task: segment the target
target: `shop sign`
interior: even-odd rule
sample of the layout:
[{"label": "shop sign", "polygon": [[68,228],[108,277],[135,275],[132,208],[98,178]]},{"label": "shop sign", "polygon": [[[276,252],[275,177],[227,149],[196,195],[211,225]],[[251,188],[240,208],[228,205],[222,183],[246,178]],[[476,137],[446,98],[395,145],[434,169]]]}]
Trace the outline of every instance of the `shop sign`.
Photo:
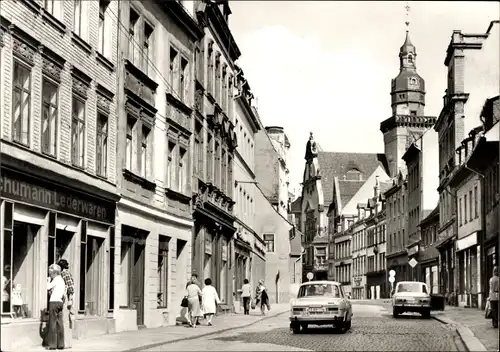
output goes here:
[{"label": "shop sign", "polygon": [[81,193],[67,189],[57,187],[48,183],[41,184],[40,180],[35,180],[24,175],[15,175],[5,170],[2,170],[0,189],[2,197],[9,199],[39,206],[46,208],[71,214],[89,219],[107,223],[114,224],[115,218],[115,204],[87,196]]},{"label": "shop sign", "polygon": [[465,237],[460,239],[456,241],[456,251],[460,251],[468,248],[473,246],[477,244],[477,232],[475,232]]},{"label": "shop sign", "polygon": [[414,245],[416,246],[411,247],[407,250],[408,254],[408,256],[411,256],[417,254],[419,250],[419,245]]},{"label": "shop sign", "polygon": [[227,261],[227,257],[228,257],[227,253],[228,249],[227,240],[224,239],[222,243],[222,261]]},{"label": "shop sign", "polygon": [[212,235],[207,233],[206,235],[205,244],[205,254],[210,255],[212,254]]}]

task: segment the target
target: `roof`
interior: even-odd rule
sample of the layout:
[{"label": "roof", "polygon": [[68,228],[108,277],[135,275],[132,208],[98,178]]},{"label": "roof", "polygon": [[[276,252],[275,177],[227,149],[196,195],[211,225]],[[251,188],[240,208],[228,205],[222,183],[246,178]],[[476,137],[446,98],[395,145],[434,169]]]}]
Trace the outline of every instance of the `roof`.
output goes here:
[{"label": "roof", "polygon": [[292,202],[290,207],[291,211],[291,213],[299,213],[301,212],[301,208],[302,198],[301,196],[296,199],[296,200]]},{"label": "roof", "polygon": [[431,220],[439,217],[439,204],[426,216],[424,216],[419,225],[421,226],[426,224],[430,222]]},{"label": "roof", "polygon": [[[324,196],[324,205],[328,205],[332,202],[333,198],[334,177],[338,177],[339,181],[340,194],[342,204],[345,205],[356,193],[377,168],[378,166],[382,166],[385,171],[388,172],[388,165],[387,160],[384,154],[370,153],[329,152],[319,151],[317,157],[320,170],[322,187]],[[359,170],[363,175],[363,181],[343,180],[349,170],[353,168]]]}]

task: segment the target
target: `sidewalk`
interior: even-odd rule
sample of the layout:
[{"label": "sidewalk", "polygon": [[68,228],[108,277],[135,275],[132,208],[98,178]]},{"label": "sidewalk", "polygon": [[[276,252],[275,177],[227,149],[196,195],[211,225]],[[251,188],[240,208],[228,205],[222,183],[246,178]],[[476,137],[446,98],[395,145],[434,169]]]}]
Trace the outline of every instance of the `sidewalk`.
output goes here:
[{"label": "sidewalk", "polygon": [[458,333],[469,351],[498,351],[498,336],[499,330],[492,327],[491,319],[484,319],[485,312],[475,308],[466,308],[446,306],[445,310],[431,313],[433,318],[445,324],[455,325]]},{"label": "sidewalk", "polygon": [[[219,315],[214,318],[212,327],[206,326],[204,321],[196,328],[191,328],[187,326],[168,326],[159,328],[145,329],[133,331],[126,331],[109,335],[95,336],[87,339],[73,340],[73,345],[70,351],[139,351],[144,349],[151,348],[165,344],[207,336],[233,329],[240,328],[250,325],[260,321],[289,311],[289,303],[284,304],[275,304],[271,306],[271,311],[267,312],[267,316],[261,316],[259,311],[253,309],[248,317],[242,314],[235,314]],[[45,348],[41,346],[35,346],[31,348],[22,351],[45,351]]]}]

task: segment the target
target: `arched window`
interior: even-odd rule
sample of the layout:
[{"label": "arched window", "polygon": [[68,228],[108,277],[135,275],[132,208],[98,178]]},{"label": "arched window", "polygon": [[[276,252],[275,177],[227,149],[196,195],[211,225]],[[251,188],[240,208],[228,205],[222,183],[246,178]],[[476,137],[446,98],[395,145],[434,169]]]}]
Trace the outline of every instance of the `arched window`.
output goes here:
[{"label": "arched window", "polygon": [[413,62],[413,57],[414,56],[410,55],[408,57],[408,63],[413,64],[414,60]]}]

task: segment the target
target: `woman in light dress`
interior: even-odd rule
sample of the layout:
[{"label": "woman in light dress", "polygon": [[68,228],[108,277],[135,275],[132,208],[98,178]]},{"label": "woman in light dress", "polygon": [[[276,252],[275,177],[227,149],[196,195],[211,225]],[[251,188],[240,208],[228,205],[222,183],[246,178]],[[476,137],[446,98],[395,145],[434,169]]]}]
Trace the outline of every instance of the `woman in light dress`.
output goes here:
[{"label": "woman in light dress", "polygon": [[209,326],[212,326],[212,319],[216,312],[217,304],[221,304],[218,294],[216,290],[212,285],[212,280],[208,277],[205,281],[205,286],[202,291],[203,310]]},{"label": "woman in light dress", "polygon": [[190,281],[186,288],[187,292],[188,306],[188,317],[189,326],[195,328],[198,323],[199,318],[202,316],[201,311],[201,304],[200,299],[202,295],[202,292],[199,286],[195,282],[194,280],[190,280]]},{"label": "woman in light dress", "polygon": [[256,289],[256,295],[257,305],[260,304],[261,312],[264,317],[265,314],[265,309],[270,310],[270,305],[266,287],[264,285],[264,280],[260,279],[258,285]]}]

